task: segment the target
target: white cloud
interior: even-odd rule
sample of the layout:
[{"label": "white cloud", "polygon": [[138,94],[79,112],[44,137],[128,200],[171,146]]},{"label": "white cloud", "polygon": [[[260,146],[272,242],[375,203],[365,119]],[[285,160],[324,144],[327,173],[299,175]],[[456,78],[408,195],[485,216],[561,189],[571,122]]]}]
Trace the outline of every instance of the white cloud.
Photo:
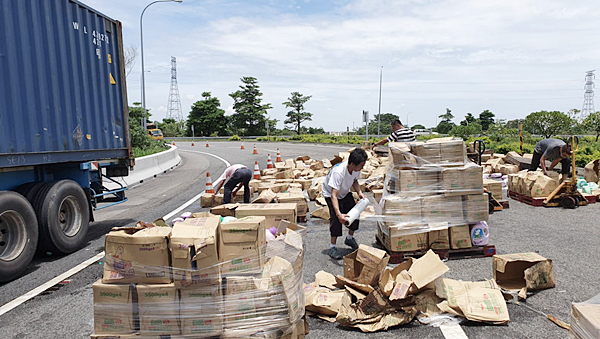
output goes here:
[{"label": "white cloud", "polygon": [[[382,112],[394,112],[403,117],[411,111],[410,122],[433,126],[436,117],[450,107],[457,116],[489,109],[500,117],[519,116],[541,109],[564,110],[582,106],[584,71],[597,68],[600,37],[595,33],[599,28],[600,2],[577,0],[508,0],[504,1],[480,0],[404,0],[400,1],[370,0],[344,1],[322,12],[306,14],[303,9],[314,4],[304,1],[299,11],[293,2],[291,7],[240,2],[234,4],[220,1],[200,3],[190,0],[180,4],[158,4],[149,8],[144,17],[145,50],[147,75],[147,103],[157,117],[162,113],[159,106],[167,103],[170,78],[170,55],[177,56],[179,87],[185,116],[194,101],[206,90],[220,99],[228,114],[232,113],[232,100],[228,94],[237,90],[242,76],[253,76],[258,79],[265,101],[273,104],[270,117],[283,120],[287,111],[282,104],[293,90],[313,97],[305,107],[314,114],[312,126],[322,125],[326,130],[341,130],[354,121],[358,124],[361,110],[378,111],[379,73],[383,65]],[[139,14],[148,1],[88,0],[89,4],[116,19],[123,21],[126,44],[139,44]],[[139,68],[129,76],[129,101],[139,101]]]}]

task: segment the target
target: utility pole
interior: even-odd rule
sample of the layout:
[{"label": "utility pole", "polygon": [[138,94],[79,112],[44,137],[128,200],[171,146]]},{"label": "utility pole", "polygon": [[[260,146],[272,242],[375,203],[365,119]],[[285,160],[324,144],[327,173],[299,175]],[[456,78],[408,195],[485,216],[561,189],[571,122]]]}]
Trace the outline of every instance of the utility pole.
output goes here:
[{"label": "utility pole", "polygon": [[379,100],[378,119],[378,138],[380,138],[380,122],[381,106],[381,102],[382,84],[382,72],[383,66],[381,66],[380,75],[380,83]]},{"label": "utility pole", "polygon": [[180,98],[177,81],[176,58],[172,56],[171,59],[171,82],[169,96],[167,112],[167,118],[174,119],[177,123],[183,124],[183,120],[181,104]]}]

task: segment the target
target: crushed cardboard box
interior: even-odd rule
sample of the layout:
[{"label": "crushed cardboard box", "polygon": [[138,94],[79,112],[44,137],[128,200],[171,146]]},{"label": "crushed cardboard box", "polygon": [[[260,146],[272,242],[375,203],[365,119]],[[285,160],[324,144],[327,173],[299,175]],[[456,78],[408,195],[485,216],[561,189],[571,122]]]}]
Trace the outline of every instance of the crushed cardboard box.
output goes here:
[{"label": "crushed cardboard box", "polygon": [[555,275],[552,260],[533,252],[522,253],[499,255],[492,256],[492,263],[494,279],[501,288],[510,292],[518,292],[520,298],[525,299],[527,291],[546,289],[555,287]]}]

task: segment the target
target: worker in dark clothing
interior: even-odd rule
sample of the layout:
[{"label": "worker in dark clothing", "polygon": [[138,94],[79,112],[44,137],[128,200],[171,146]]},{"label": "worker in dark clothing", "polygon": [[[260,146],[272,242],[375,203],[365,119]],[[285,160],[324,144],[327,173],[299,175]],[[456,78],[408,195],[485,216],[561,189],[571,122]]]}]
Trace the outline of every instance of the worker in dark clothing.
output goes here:
[{"label": "worker in dark clothing", "polygon": [[[566,179],[569,173],[570,165],[569,157],[571,153],[571,147],[563,141],[559,139],[547,138],[549,139],[544,139],[538,142],[535,147],[532,161],[530,166],[529,171],[536,171],[540,164],[544,174],[548,176],[548,171],[552,171],[559,162],[561,163],[561,172],[563,181]],[[546,167],[546,160],[551,160],[552,162],[548,170]]]},{"label": "worker in dark clothing", "polygon": [[244,189],[244,203],[249,203],[250,199],[250,192],[249,183],[252,178],[252,171],[245,166],[240,164],[234,164],[225,169],[224,173],[217,179],[217,185],[215,192],[219,192],[220,188],[224,185],[224,196],[223,203],[230,203],[232,198],[232,194],[235,195],[243,185]]}]

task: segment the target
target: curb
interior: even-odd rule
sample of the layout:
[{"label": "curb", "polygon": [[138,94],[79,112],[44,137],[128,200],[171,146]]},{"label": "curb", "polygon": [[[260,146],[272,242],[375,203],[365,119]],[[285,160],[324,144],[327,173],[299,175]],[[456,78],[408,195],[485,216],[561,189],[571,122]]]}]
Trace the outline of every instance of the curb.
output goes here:
[{"label": "curb", "polygon": [[[113,177],[113,179],[125,187],[129,187],[143,182],[144,180],[155,177],[159,174],[164,173],[173,169],[180,164],[181,159],[176,146],[168,145],[171,147],[169,150],[135,159],[135,166],[128,176],[124,177]],[[103,183],[106,188],[111,189],[119,188],[118,185],[108,180],[104,180]]]}]

